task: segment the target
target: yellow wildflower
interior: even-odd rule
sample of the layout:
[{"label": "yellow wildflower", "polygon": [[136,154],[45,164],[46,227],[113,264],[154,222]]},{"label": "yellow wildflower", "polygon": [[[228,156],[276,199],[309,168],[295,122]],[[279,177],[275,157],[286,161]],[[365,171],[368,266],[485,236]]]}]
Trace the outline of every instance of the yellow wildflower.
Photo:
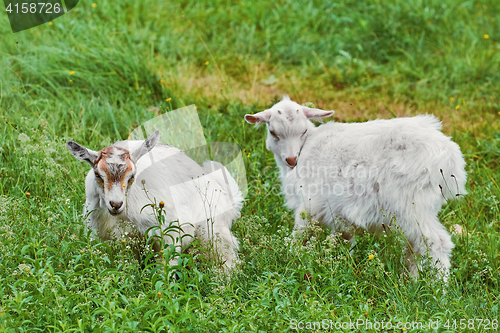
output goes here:
[{"label": "yellow wildflower", "polygon": [[373,253],[372,255],[371,253],[368,258],[368,260],[372,260],[374,257]]},{"label": "yellow wildflower", "polygon": [[457,110],[460,109],[460,105],[458,105],[454,108]]},{"label": "yellow wildflower", "polygon": [[209,61],[207,61],[206,60],[205,65],[209,65]]},{"label": "yellow wildflower", "polygon": [[170,97],[165,100],[167,102],[171,101],[172,97],[171,99]]},{"label": "yellow wildflower", "polygon": [[51,22],[47,23],[50,25],[53,25],[53,23]]},{"label": "yellow wildflower", "polygon": [[71,75],[75,74],[75,71],[69,71],[70,76]]},{"label": "yellow wildflower", "polygon": [[489,35],[487,34],[485,34],[483,35],[484,39],[489,39]]},{"label": "yellow wildflower", "polygon": [[97,5],[94,3],[92,4],[92,8],[96,8]]},{"label": "yellow wildflower", "polygon": [[450,97],[449,99],[450,101],[454,101],[454,97]]}]

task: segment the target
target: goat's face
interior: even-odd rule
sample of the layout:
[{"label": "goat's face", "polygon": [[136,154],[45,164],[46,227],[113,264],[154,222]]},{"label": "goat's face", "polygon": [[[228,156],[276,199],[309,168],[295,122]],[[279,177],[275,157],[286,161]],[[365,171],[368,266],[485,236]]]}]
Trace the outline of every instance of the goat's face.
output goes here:
[{"label": "goat's face", "polygon": [[135,163],[131,160],[129,150],[117,147],[111,146],[101,150],[93,167],[96,184],[103,190],[100,193],[101,199],[106,205],[111,215],[116,215],[122,212],[125,206],[124,204],[128,190],[134,179],[136,170]]},{"label": "goat's face", "polygon": [[155,131],[143,142],[141,146],[132,151],[119,147],[113,145],[96,152],[84,147],[73,141],[68,141],[67,146],[71,153],[78,159],[88,162],[92,167],[94,172],[96,185],[100,188],[99,194],[102,202],[104,202],[110,214],[115,215],[120,214],[125,208],[125,202],[126,196],[130,187],[134,181],[136,170],[136,163],[138,159],[148,152],[158,143],[159,137],[159,132]]},{"label": "goat's face", "polygon": [[311,118],[318,118],[331,116],[335,112],[309,108],[292,101],[286,95],[282,100],[269,109],[253,115],[245,114],[245,120],[250,123],[258,124],[262,122],[266,122],[268,133],[266,143],[266,147],[274,153],[276,159],[291,169],[297,165],[301,150],[308,135],[308,131],[312,130],[315,126],[308,120]]}]

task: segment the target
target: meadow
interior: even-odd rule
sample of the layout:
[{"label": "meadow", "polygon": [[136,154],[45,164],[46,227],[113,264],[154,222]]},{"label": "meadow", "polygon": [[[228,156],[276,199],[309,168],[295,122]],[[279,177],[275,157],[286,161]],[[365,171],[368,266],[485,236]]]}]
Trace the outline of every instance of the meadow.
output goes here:
[{"label": "meadow", "polygon": [[[75,9],[52,22],[13,35],[6,15],[0,15],[0,252],[0,331],[11,332],[249,332],[294,331],[301,323],[326,321],[332,331],[351,331],[335,324],[356,322],[358,331],[381,331],[365,323],[424,323],[407,331],[495,331],[494,321],[500,317],[500,2],[496,0],[369,0],[365,1],[289,0],[268,1],[192,0],[162,1],[126,0],[97,2],[81,1]],[[468,195],[444,206],[438,218],[453,235],[454,245],[451,274],[447,285],[435,277],[433,268],[425,265],[417,281],[407,276],[401,259],[405,239],[396,231],[378,239],[363,232],[353,250],[335,234],[317,226],[311,227],[310,236],[292,240],[293,214],[285,208],[274,159],[265,147],[266,128],[255,129],[242,120],[245,114],[265,110],[286,94],[300,103],[311,103],[319,108],[336,111],[332,121],[349,122],[432,113],[443,121],[443,132],[460,145],[466,161]],[[236,142],[244,152],[249,191],[241,216],[231,229],[240,241],[240,264],[228,279],[220,273],[220,268],[205,258],[203,244],[195,244],[183,257],[178,280],[170,278],[170,266],[140,265],[126,242],[103,242],[90,236],[82,215],[88,165],[73,158],[64,145],[70,139],[96,150],[128,137],[132,129],[163,112],[196,103],[207,142]],[[426,326],[438,322],[439,329]],[[402,327],[382,331],[403,331]],[[317,326],[308,331],[324,331]]]}]

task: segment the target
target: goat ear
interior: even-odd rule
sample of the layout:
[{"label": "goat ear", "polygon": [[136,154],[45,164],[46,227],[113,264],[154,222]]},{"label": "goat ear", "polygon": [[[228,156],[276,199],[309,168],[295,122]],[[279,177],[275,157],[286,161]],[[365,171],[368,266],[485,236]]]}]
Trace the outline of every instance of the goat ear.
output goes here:
[{"label": "goat ear", "polygon": [[262,122],[266,122],[270,119],[271,115],[271,111],[270,110],[266,110],[261,112],[260,112],[253,115],[247,114],[245,116],[245,120],[249,123],[254,124],[258,124]]},{"label": "goat ear", "polygon": [[160,134],[158,130],[157,130],[150,134],[149,136],[142,144],[140,147],[131,152],[131,158],[135,163],[141,157],[147,153],[156,146],[159,141]]},{"label": "goat ear", "polygon": [[80,160],[88,162],[91,166],[93,166],[98,156],[98,152],[96,152],[85,147],[73,141],[67,141],[66,145],[72,155],[76,158]]},{"label": "goat ear", "polygon": [[317,119],[321,118],[328,117],[334,114],[334,111],[326,111],[318,109],[306,107],[307,106],[302,106],[302,109],[305,115],[308,119]]}]

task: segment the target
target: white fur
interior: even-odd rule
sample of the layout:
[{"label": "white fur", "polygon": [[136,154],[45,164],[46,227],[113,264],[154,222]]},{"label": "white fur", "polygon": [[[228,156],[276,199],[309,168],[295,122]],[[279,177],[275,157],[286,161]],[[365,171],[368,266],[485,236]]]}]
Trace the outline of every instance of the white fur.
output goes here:
[{"label": "white fur", "polygon": [[[340,123],[330,122],[316,127],[307,119],[330,115],[334,112],[307,108],[292,101],[286,96],[271,108],[254,115],[244,116],[251,123],[266,122],[268,129],[278,135],[279,141],[268,133],[267,146],[273,153],[281,172],[282,190],[286,198],[286,205],[295,211],[295,230],[301,232],[307,224],[301,213],[305,210],[315,218],[333,229],[345,229],[348,223],[374,233],[383,232],[382,222],[388,226],[394,216],[411,246],[408,252],[410,274],[416,276],[418,272],[411,250],[418,254],[428,253],[446,277],[450,264],[451,251],[454,245],[448,232],[438,220],[437,215],[442,205],[449,199],[466,194],[465,187],[466,180],[465,163],[459,147],[440,131],[441,123],[432,115],[369,121],[364,123]],[[284,160],[292,155],[297,157],[296,167],[292,167]],[[307,128],[307,132],[301,139],[300,136]]]},{"label": "white fur", "polygon": [[[130,222],[142,236],[150,228],[158,225],[151,206],[142,208],[155,200],[157,205],[163,200],[167,223],[178,220],[182,230],[181,235],[174,235],[177,239],[175,245],[182,249],[192,241],[191,237],[178,238],[184,234],[197,235],[213,242],[225,262],[225,268],[232,268],[238,247],[237,239],[232,235],[230,229],[233,221],[239,217],[243,199],[236,183],[224,166],[217,162],[207,161],[202,167],[179,149],[166,145],[153,143],[154,147],[147,148],[144,141],[127,140],[118,142],[112,146],[127,149],[132,157],[139,158],[134,164],[136,170],[134,182],[122,190],[125,196],[124,205],[117,215],[112,215],[108,203],[108,194],[97,182],[94,174],[95,166],[89,172],[86,178],[86,199],[84,214],[90,214],[87,219],[87,224],[102,239],[122,236],[122,231],[119,225],[120,221]],[[76,153],[68,146],[75,157],[86,160]],[[173,243],[170,237],[164,237],[167,243]]]}]

